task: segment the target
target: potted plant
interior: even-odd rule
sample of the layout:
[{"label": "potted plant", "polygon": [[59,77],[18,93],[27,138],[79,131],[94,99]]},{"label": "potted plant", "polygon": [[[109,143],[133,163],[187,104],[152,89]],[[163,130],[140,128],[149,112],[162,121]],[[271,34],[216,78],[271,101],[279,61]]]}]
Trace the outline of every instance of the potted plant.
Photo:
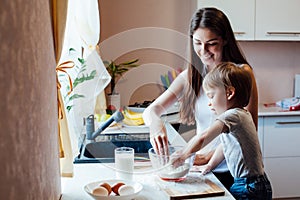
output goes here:
[{"label": "potted plant", "polygon": [[119,76],[121,76],[131,68],[136,67],[139,65],[135,63],[137,63],[139,59],[133,59],[135,60],[126,61],[128,62],[123,62],[118,64],[114,61],[109,62],[107,61],[103,61],[105,66],[107,70],[111,76],[111,81],[110,85],[111,91],[110,89],[110,94],[117,94],[117,92],[115,90],[116,78]]},{"label": "potted plant", "polygon": [[107,70],[111,76],[110,91],[110,92],[108,95],[108,110],[107,108],[108,113],[110,113],[120,108],[120,95],[115,90],[116,83],[116,79],[120,76],[121,76],[131,68],[133,68],[139,66],[137,63],[139,60],[140,59],[135,59],[133,60],[132,60],[124,62],[118,64],[114,61],[109,61],[111,62],[105,61],[103,61],[104,65],[105,65]]}]

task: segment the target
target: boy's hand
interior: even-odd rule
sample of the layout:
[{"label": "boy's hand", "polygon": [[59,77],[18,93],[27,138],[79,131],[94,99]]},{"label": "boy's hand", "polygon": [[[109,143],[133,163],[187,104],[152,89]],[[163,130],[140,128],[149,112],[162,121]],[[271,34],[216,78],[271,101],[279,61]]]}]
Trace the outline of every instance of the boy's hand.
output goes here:
[{"label": "boy's hand", "polygon": [[177,151],[173,153],[170,158],[171,165],[175,167],[176,168],[183,165],[185,161],[186,158],[185,157],[182,153],[182,151]]},{"label": "boy's hand", "polygon": [[197,165],[194,165],[191,169],[190,171],[193,172],[201,172],[202,175],[204,175],[210,172],[212,169],[211,165],[207,164],[205,165],[199,165],[201,166]]},{"label": "boy's hand", "polygon": [[200,172],[201,170],[202,175],[204,175],[208,173],[212,170],[212,166],[210,164],[206,164],[206,165],[199,166],[200,168]]}]

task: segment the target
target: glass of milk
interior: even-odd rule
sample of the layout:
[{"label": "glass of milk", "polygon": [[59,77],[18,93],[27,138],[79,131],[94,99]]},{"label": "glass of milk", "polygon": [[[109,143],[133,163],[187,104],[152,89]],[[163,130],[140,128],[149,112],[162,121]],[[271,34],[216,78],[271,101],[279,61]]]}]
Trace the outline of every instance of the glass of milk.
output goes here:
[{"label": "glass of milk", "polygon": [[116,177],[117,179],[132,180],[133,176],[134,164],[134,149],[129,147],[119,147],[115,149],[115,159]]}]

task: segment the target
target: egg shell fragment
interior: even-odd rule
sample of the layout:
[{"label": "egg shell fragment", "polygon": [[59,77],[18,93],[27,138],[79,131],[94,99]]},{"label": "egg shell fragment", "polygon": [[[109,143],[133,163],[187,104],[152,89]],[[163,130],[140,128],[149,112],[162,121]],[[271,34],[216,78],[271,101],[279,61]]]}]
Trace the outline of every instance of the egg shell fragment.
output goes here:
[{"label": "egg shell fragment", "polygon": [[108,196],[109,195],[108,191],[105,187],[101,186],[94,188],[92,192],[93,195],[98,196]]},{"label": "egg shell fragment", "polygon": [[107,189],[108,193],[108,195],[110,195],[112,191],[112,189],[110,185],[108,183],[104,182],[105,183],[102,183],[99,185]]},{"label": "egg shell fragment", "polygon": [[121,196],[134,194],[135,191],[133,187],[129,185],[122,185],[118,190],[119,195]]},{"label": "egg shell fragment", "polygon": [[112,191],[117,195],[119,195],[119,191],[118,191],[121,186],[126,185],[124,183],[120,182],[116,183],[116,184],[112,186]]}]

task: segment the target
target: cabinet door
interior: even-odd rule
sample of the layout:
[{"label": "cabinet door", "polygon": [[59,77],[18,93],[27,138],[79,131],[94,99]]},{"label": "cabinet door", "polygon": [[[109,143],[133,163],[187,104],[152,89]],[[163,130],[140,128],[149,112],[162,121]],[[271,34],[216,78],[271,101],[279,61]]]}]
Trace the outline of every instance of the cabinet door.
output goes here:
[{"label": "cabinet door", "polygon": [[237,40],[254,40],[254,36],[255,18],[254,13],[255,15],[255,0],[249,0],[245,1],[237,0],[198,0],[198,8],[207,7],[215,7],[223,11],[229,19]]},{"label": "cabinet door", "polygon": [[285,116],[283,117],[265,117],[264,122],[264,137],[263,139],[264,143],[263,148],[264,146],[263,155],[265,157],[285,157],[300,156],[300,116]]},{"label": "cabinet door", "polygon": [[279,0],[256,0],[256,31],[255,36],[256,40],[273,40],[290,41],[294,40],[295,41],[300,41],[300,21],[299,23],[300,15],[299,9],[300,7],[300,0],[289,0],[285,1]]},{"label": "cabinet door", "polygon": [[263,147],[264,149],[263,142],[264,144],[263,137],[263,132],[264,122],[264,118],[262,117],[258,117],[258,137],[260,145],[261,150],[263,155],[264,155],[264,151]]},{"label": "cabinet door", "polygon": [[267,174],[272,185],[273,193],[273,198],[294,197],[300,197],[300,192],[299,188],[300,182],[300,175],[299,171],[300,167],[300,157],[288,157],[286,158],[265,158],[264,160],[265,170]]}]

